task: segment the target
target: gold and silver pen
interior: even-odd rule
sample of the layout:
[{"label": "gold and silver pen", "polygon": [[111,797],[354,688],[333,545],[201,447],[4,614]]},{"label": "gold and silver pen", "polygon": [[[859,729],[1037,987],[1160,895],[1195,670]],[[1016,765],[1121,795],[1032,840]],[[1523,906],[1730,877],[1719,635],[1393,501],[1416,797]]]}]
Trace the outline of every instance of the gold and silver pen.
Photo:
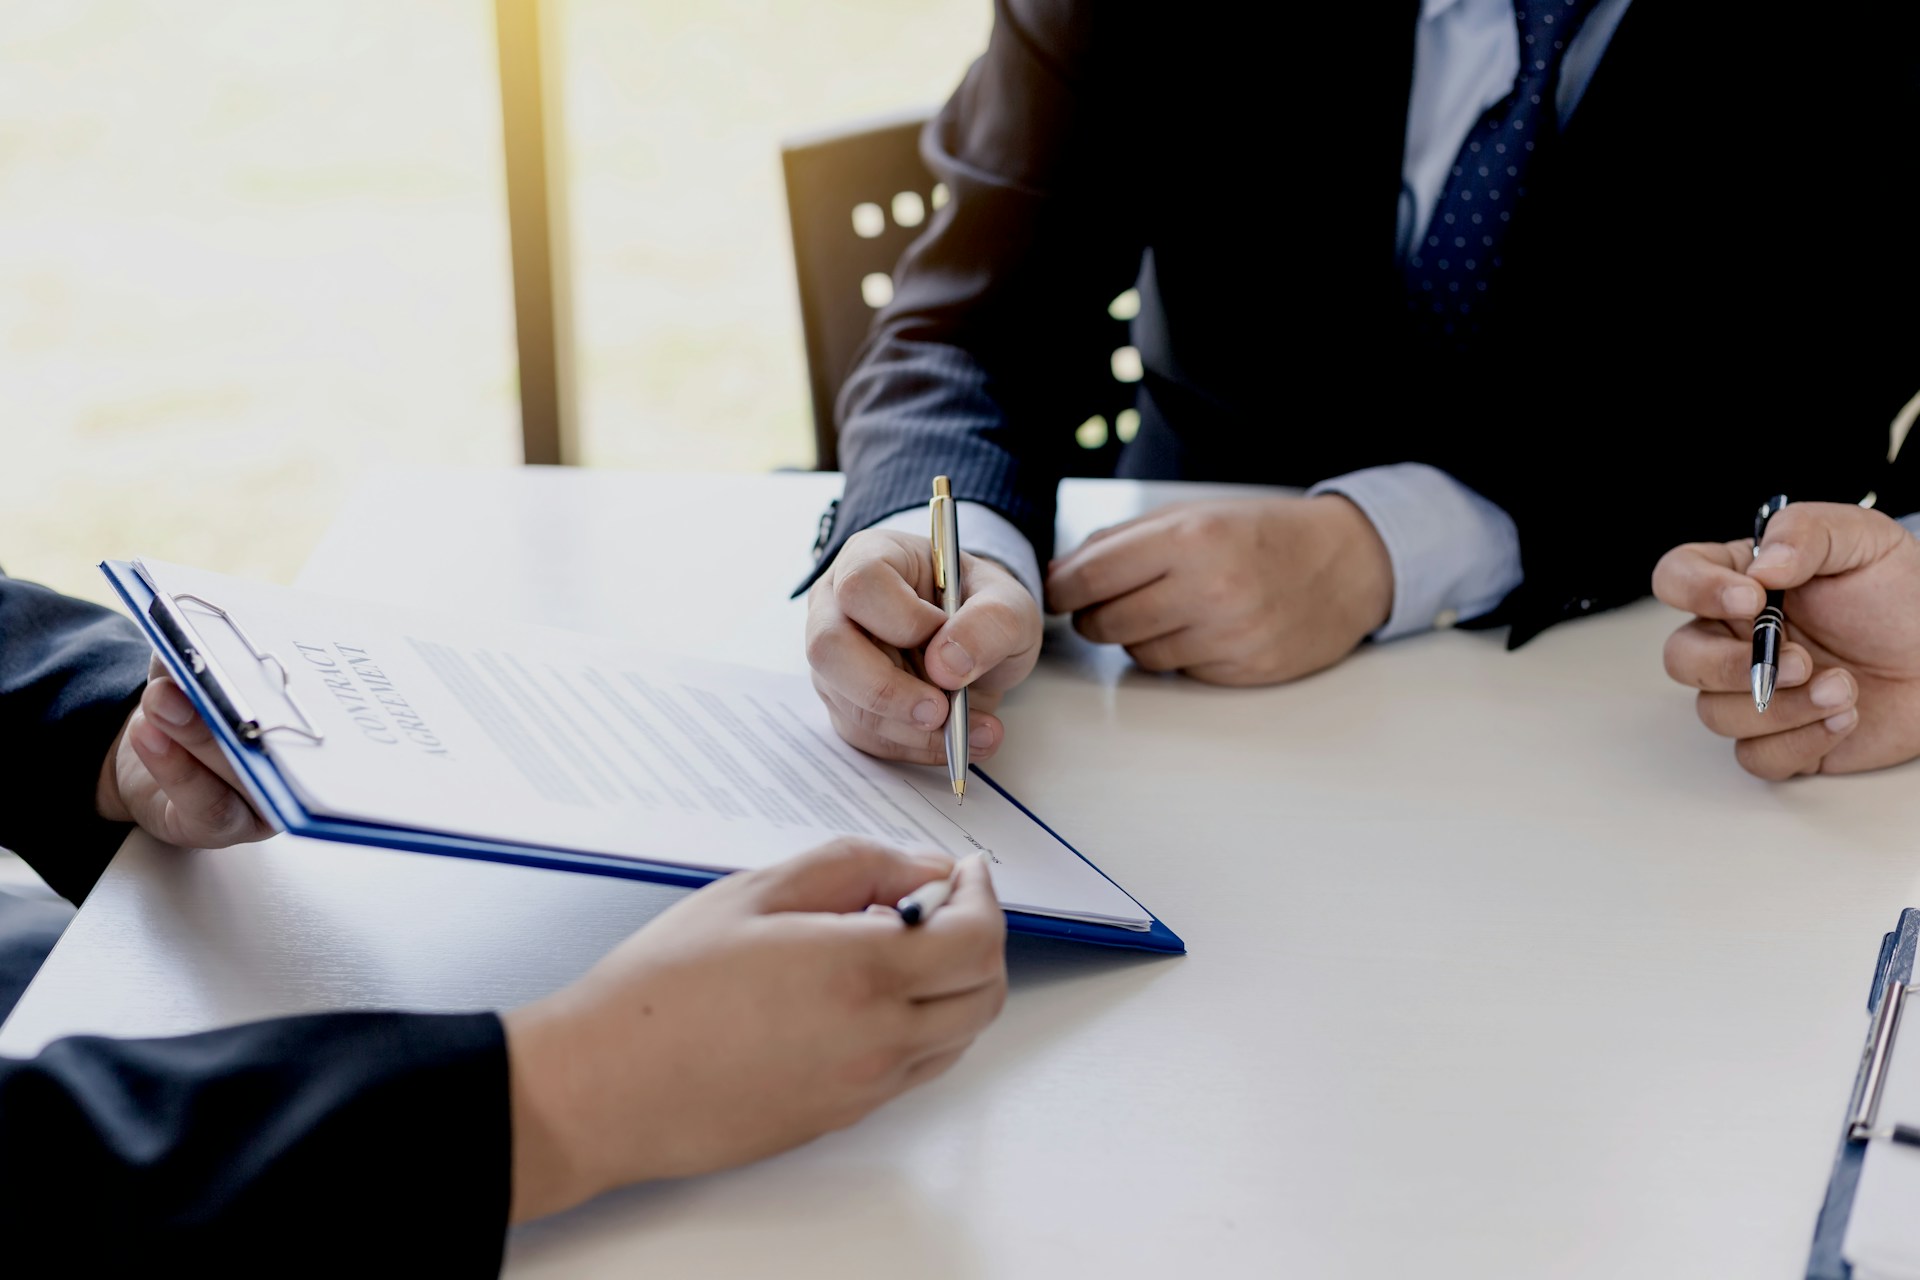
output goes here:
[{"label": "gold and silver pen", "polygon": [[[950,618],[959,612],[964,601],[959,558],[959,543],[956,506],[947,476],[934,477],[931,505],[931,535],[934,578],[944,612]],[[950,782],[957,799],[963,801],[969,755],[968,726],[968,690],[963,687],[950,693],[950,708],[944,735]]]}]

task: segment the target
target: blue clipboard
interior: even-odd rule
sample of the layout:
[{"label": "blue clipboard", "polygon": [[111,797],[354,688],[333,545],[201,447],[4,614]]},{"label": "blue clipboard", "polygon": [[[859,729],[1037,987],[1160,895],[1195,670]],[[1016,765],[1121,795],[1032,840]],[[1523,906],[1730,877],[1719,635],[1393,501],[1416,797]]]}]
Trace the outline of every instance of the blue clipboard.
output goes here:
[{"label": "blue clipboard", "polygon": [[[295,726],[262,726],[237,711],[220,691],[218,681],[203,677],[204,665],[187,633],[171,621],[170,601],[157,610],[155,591],[131,562],[106,560],[99,566],[177,683],[186,692],[231,763],[255,807],[286,832],[305,838],[609,876],[694,888],[725,877],[723,872],[310,815],[258,740],[271,728],[302,732]],[[1185,943],[1154,916],[1150,930],[1139,931],[1008,910],[1008,931],[1099,946],[1168,953],[1185,953]],[[977,766],[973,772],[1088,865],[1100,870]],[[218,612],[252,649],[252,641],[212,602],[198,602]]]},{"label": "blue clipboard", "polygon": [[1852,1268],[1841,1252],[1869,1140],[1858,1135],[1863,1114],[1870,1120],[1877,1104],[1878,1084],[1897,1031],[1898,1006],[1888,1004],[1889,991],[1912,982],[1917,945],[1920,941],[1920,909],[1903,909],[1894,931],[1884,935],[1868,999],[1869,1029],[1840,1142],[1811,1245],[1806,1274],[1809,1280],[1851,1280]]}]

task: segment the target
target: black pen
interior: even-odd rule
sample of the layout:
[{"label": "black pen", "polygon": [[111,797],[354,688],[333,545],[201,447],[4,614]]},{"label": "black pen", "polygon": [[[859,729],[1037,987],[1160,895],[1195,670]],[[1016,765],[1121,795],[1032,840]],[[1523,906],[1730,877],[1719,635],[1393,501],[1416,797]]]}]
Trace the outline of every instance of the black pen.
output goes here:
[{"label": "black pen", "polygon": [[[1751,683],[1756,712],[1764,713],[1770,704],[1778,674],[1780,652],[1785,640],[1785,626],[1783,608],[1784,591],[1767,590],[1763,608],[1755,621],[1752,634]],[[1755,519],[1752,544],[1753,555],[1757,558],[1769,520],[1789,503],[1786,495],[1777,495],[1761,505]]]},{"label": "black pen", "polygon": [[896,907],[906,924],[910,927],[924,923],[935,911],[949,900],[963,864],[985,858],[985,853],[976,852],[956,861],[948,877],[928,882],[898,901]]}]

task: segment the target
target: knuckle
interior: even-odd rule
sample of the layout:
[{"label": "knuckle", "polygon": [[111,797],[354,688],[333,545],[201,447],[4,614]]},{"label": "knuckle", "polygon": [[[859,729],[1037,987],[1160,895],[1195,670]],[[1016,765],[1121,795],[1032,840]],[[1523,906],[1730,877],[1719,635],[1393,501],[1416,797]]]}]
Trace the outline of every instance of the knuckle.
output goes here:
[{"label": "knuckle", "polygon": [[837,600],[839,574],[830,572],[816,579],[808,591],[808,610],[810,616],[839,612]]},{"label": "knuckle", "polygon": [[1178,530],[1184,540],[1195,545],[1209,543],[1223,535],[1226,523],[1225,518],[1216,511],[1204,509],[1189,513]]},{"label": "knuckle", "polygon": [[1201,586],[1195,598],[1201,617],[1220,618],[1231,613],[1239,600],[1245,598],[1237,592],[1234,578],[1225,574],[1215,574],[1208,577]]},{"label": "knuckle", "polygon": [[1721,733],[1720,720],[1717,700],[1709,694],[1703,692],[1696,696],[1695,703],[1696,715],[1703,725],[1715,733]]},{"label": "knuckle", "polygon": [[1268,634],[1258,623],[1250,619],[1239,619],[1220,627],[1211,634],[1206,657],[1212,659],[1245,657],[1254,654]]},{"label": "knuckle", "polygon": [[900,699],[899,681],[897,676],[890,674],[879,674],[868,679],[854,695],[854,701],[861,708],[884,718]]},{"label": "knuckle", "polygon": [[829,716],[832,723],[841,738],[866,753],[883,758],[895,758],[896,747],[878,734],[866,722],[865,713],[852,714],[830,706]]},{"label": "knuckle", "polygon": [[250,806],[240,795],[229,788],[224,788],[209,804],[207,817],[212,829],[231,839],[237,839],[249,833],[253,827],[254,815]]},{"label": "knuckle", "polygon": [[905,1066],[906,1051],[903,1045],[890,1044],[856,1054],[847,1061],[842,1069],[842,1077],[846,1084],[862,1089],[878,1085]]},{"label": "knuckle", "polygon": [[995,982],[1004,985],[1006,979],[1004,941],[996,930],[983,931],[985,935],[976,946],[971,965],[972,974],[979,982]]},{"label": "knuckle", "polygon": [[825,860],[832,861],[858,857],[867,843],[860,837],[848,835],[841,835],[817,847],[812,856]]},{"label": "knuckle", "polygon": [[1667,639],[1663,647],[1663,666],[1668,677],[1676,682],[1686,684],[1697,684],[1688,675],[1683,661],[1686,642],[1683,631],[1675,631]]},{"label": "knuckle", "polygon": [[837,576],[834,585],[835,601],[843,612],[851,615],[865,602],[871,599],[879,586],[878,578],[884,571],[882,567],[870,560],[850,567],[847,571]]},{"label": "knuckle", "polygon": [[1013,651],[1019,630],[1019,621],[1012,606],[1001,599],[981,601],[969,620],[971,637],[980,642],[982,649],[990,653],[1001,654]]},{"label": "knuckle", "polygon": [[822,1122],[825,1132],[838,1132],[851,1128],[871,1112],[873,1104],[865,1101],[858,1101],[844,1104],[828,1112]]},{"label": "knuckle", "polygon": [[1126,650],[1136,665],[1149,672],[1161,672],[1171,669],[1171,664],[1165,651],[1156,645],[1150,643],[1130,647]]},{"label": "knuckle", "polygon": [[817,669],[829,662],[840,645],[841,637],[836,636],[832,629],[824,627],[809,628],[805,641],[805,655],[810,667]]},{"label": "knuckle", "polygon": [[1672,603],[1671,594],[1676,584],[1675,580],[1680,571],[1681,562],[1686,553],[1686,548],[1677,547],[1668,551],[1657,561],[1652,574],[1652,584],[1655,595],[1667,603]]},{"label": "knuckle", "polygon": [[1077,598],[1085,600],[1100,601],[1111,599],[1114,593],[1112,585],[1113,575],[1101,562],[1095,562],[1065,576],[1061,585],[1063,590]]},{"label": "knuckle", "polygon": [[1793,762],[1785,753],[1772,749],[1760,740],[1747,740],[1736,744],[1736,759],[1742,768],[1753,775],[1768,781],[1783,781],[1798,771]]}]

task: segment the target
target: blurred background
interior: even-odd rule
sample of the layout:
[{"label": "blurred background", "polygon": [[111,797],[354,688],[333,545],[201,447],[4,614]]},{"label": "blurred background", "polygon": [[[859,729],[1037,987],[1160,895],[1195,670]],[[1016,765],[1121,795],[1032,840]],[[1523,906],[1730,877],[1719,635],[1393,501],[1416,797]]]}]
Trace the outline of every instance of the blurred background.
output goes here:
[{"label": "blurred background", "polygon": [[[142,554],[288,582],[362,470],[419,461],[506,465],[522,457],[493,0],[6,0],[0,7],[0,568],[100,600],[99,558]],[[756,471],[813,461],[808,389],[779,159],[782,138],[942,100],[984,45],[992,16],[987,0],[705,0],[572,0],[557,8],[550,63],[562,76],[580,460],[591,466]]]}]

